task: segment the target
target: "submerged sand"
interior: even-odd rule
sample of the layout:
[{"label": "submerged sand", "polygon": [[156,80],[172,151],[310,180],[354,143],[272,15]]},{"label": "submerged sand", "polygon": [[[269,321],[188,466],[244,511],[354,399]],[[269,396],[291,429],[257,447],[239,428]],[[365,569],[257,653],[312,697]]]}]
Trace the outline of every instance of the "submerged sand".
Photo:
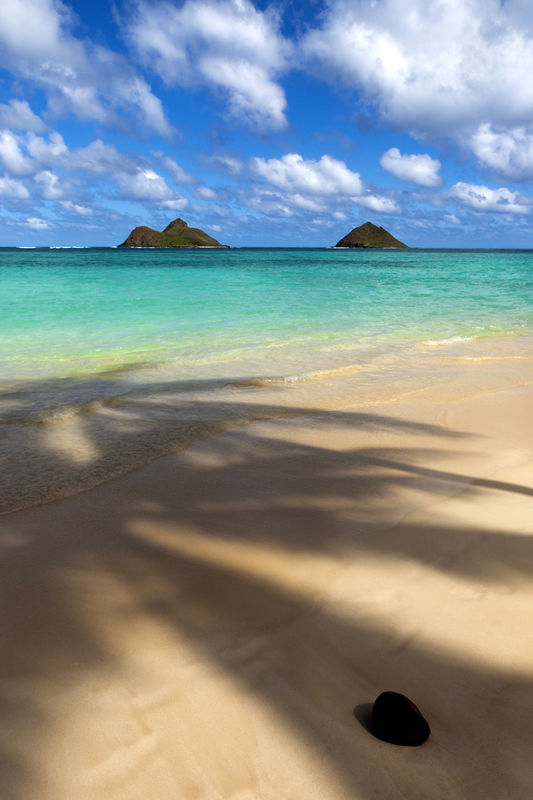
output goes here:
[{"label": "submerged sand", "polygon": [[[347,800],[451,800],[529,800],[533,795],[531,724],[533,712],[533,453],[532,376],[524,373],[511,389],[494,388],[465,366],[463,384],[415,391],[398,400],[285,419],[263,420],[213,437],[80,495],[2,517],[0,797],[4,800]],[[433,736],[421,748],[403,748],[375,740],[363,725],[369,704],[383,689],[404,692],[415,701],[430,722]]]}]

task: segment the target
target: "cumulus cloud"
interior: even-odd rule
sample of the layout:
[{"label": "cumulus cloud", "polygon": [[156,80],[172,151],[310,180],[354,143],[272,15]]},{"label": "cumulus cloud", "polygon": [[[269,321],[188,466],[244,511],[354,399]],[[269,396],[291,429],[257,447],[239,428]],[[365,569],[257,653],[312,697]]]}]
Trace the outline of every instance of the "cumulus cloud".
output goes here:
[{"label": "cumulus cloud", "polygon": [[438,173],[441,165],[439,161],[431,158],[428,154],[418,154],[402,155],[398,148],[394,147],[384,153],[380,159],[380,163],[383,168],[401,180],[414,183],[421,186],[432,187],[441,185],[442,180]]},{"label": "cumulus cloud", "polygon": [[30,197],[30,194],[24,184],[20,180],[6,176],[0,178],[0,195],[17,199],[26,199]]},{"label": "cumulus cloud", "polygon": [[223,92],[227,96],[230,114],[246,119],[253,127],[282,128],[285,124],[286,97],[275,77],[286,68],[289,45],[279,33],[277,21],[273,15],[256,9],[249,0],[188,0],[179,8],[169,2],[146,3],[141,0],[137,5],[137,10],[127,27],[129,41],[143,63],[157,72],[168,84],[205,85]]},{"label": "cumulus cloud", "polygon": [[287,198],[290,204],[298,208],[305,210],[320,211],[324,210],[324,206],[312,198],[303,196],[299,193],[295,193],[288,196]]},{"label": "cumulus cloud", "polygon": [[8,171],[19,176],[30,174],[33,170],[31,160],[26,157],[22,151],[17,137],[10,131],[3,129],[0,133],[0,160]]},{"label": "cumulus cloud", "polygon": [[160,204],[164,207],[169,209],[174,210],[180,211],[187,207],[189,201],[184,197],[176,197],[170,200],[165,200]]},{"label": "cumulus cloud", "polygon": [[208,200],[216,200],[217,196],[215,191],[208,187],[203,186],[196,189],[195,194],[198,198]]},{"label": "cumulus cloud", "polygon": [[316,73],[351,87],[376,107],[384,120],[420,133],[456,133],[489,122],[508,126],[525,124],[530,120],[533,103],[533,18],[529,4],[519,0],[442,0],[432,3],[422,0],[333,0],[320,27],[307,34],[301,46],[307,61]]},{"label": "cumulus cloud", "polygon": [[[83,119],[113,122],[117,115],[117,110],[132,111],[149,127],[164,135],[169,135],[171,131],[160,101],[152,92],[145,80],[137,75],[124,57],[108,49],[79,40],[72,33],[73,17],[66,5],[59,0],[3,0],[0,4],[0,50],[3,66],[23,78],[37,83],[47,91],[50,110],[56,113],[70,112]],[[19,115],[25,111],[19,106]],[[33,122],[32,130],[38,130]]]},{"label": "cumulus cloud", "polygon": [[492,189],[483,185],[475,185],[462,182],[458,182],[450,189],[450,196],[472,209],[479,212],[493,212],[513,214],[527,214],[533,212],[533,203],[519,194],[504,187]]},{"label": "cumulus cloud", "polygon": [[196,178],[188,173],[173,159],[169,157],[164,157],[163,154],[156,154],[160,155],[162,163],[173,179],[175,183],[179,185],[188,184],[193,184],[198,182]]},{"label": "cumulus cloud", "polygon": [[306,160],[300,154],[290,153],[278,159],[252,158],[249,163],[249,169],[252,176],[262,179],[269,187],[256,186],[252,197],[247,201],[250,207],[269,216],[287,217],[304,211],[323,212],[327,209],[329,217],[333,214],[337,219],[345,219],[346,215],[338,208],[351,204],[363,206],[378,213],[397,213],[399,208],[393,198],[365,190],[359,174],[350,170],[345,163],[325,154],[318,160]]},{"label": "cumulus cloud", "polygon": [[479,126],[471,138],[471,147],[481,166],[488,167],[506,177],[517,180],[528,180],[533,178],[533,132],[522,126],[508,129],[495,130],[491,124],[486,123]]},{"label": "cumulus cloud", "polygon": [[150,169],[141,169],[133,174],[121,174],[117,176],[117,180],[122,190],[123,194],[132,199],[143,200],[163,201],[172,199],[172,192],[161,175]]},{"label": "cumulus cloud", "polygon": [[85,172],[96,175],[104,175],[112,177],[120,173],[136,173],[143,164],[142,160],[133,156],[126,156],[120,153],[114,146],[105,144],[100,138],[95,140],[85,147],[69,149],[61,135],[57,131],[52,131],[47,138],[30,133],[25,142],[27,151],[37,164],[60,167],[73,172]]},{"label": "cumulus cloud", "polygon": [[379,213],[396,213],[400,210],[395,201],[388,197],[379,195],[370,194],[355,198],[352,198],[353,202],[357,204]]},{"label": "cumulus cloud", "polygon": [[72,211],[82,216],[91,216],[95,213],[92,208],[66,200],[61,201],[61,205],[64,209],[68,211]]},{"label": "cumulus cloud", "polygon": [[[79,203],[80,191],[72,192],[73,183],[80,183],[79,174],[96,175],[99,179],[118,186],[122,195],[132,200],[151,201],[161,205],[166,202],[166,207],[181,210],[188,202],[169,187],[164,177],[152,169],[147,158],[121,154],[115,147],[97,139],[85,147],[69,149],[62,136],[57,131],[52,131],[46,136],[40,136],[30,131],[25,137],[12,135],[2,137],[0,132],[0,157],[14,174],[34,173],[34,181],[40,188],[42,197],[47,200],[62,201],[63,208],[81,215],[89,215],[93,213],[89,206]],[[4,178],[3,193],[15,197],[28,197],[29,193],[22,183]],[[171,168],[179,166],[169,159]]]},{"label": "cumulus cloud", "polygon": [[34,180],[42,186],[42,194],[45,199],[60,199],[63,195],[63,190],[60,185],[58,176],[49,170],[45,170],[35,175]]},{"label": "cumulus cloud", "polygon": [[257,188],[252,196],[248,199],[247,203],[250,208],[267,216],[278,217],[290,217],[294,214],[294,210],[287,202],[287,198],[276,192]]},{"label": "cumulus cloud", "polygon": [[49,229],[52,225],[47,221],[38,217],[31,217],[21,224],[38,231],[43,230]]},{"label": "cumulus cloud", "polygon": [[22,101],[13,99],[7,104],[0,104],[0,126],[14,130],[19,130],[41,132],[45,127],[43,121],[36,115],[32,111],[27,101]]},{"label": "cumulus cloud", "polygon": [[139,159],[129,156],[125,156],[114,147],[105,143],[100,139],[96,139],[85,147],[68,150],[59,158],[59,162],[72,170],[86,172],[99,175],[108,175],[112,176],[118,172],[135,172],[140,164]]},{"label": "cumulus cloud", "polygon": [[208,206],[204,206],[197,204],[193,204],[192,209],[198,214],[214,214],[220,217],[227,217],[231,214],[227,207],[214,204]]},{"label": "cumulus cloud", "polygon": [[238,158],[228,154],[217,154],[203,159],[205,163],[222,172],[232,177],[239,175],[244,170],[244,163]]},{"label": "cumulus cloud", "polygon": [[327,155],[322,156],[319,161],[305,160],[300,154],[290,153],[279,159],[272,158],[267,160],[260,158],[254,158],[249,162],[252,173],[269,183],[280,188],[296,193],[323,195],[339,194],[344,195],[357,195],[362,193],[363,187],[359,173],[351,172],[344,162],[335,159]]},{"label": "cumulus cloud", "polygon": [[29,153],[34,159],[47,163],[55,163],[69,152],[62,136],[58,132],[54,131],[49,134],[48,139],[32,134],[29,135],[26,146]]}]

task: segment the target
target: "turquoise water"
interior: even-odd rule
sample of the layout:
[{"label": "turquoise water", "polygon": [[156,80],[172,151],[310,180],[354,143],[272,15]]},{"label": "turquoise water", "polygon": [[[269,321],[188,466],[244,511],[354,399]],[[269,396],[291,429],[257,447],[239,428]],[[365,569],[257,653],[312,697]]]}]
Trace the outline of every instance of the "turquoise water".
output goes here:
[{"label": "turquoise water", "polygon": [[209,407],[209,422],[244,418],[241,392],[236,414],[235,391],[246,387],[323,380],[364,370],[358,385],[379,385],[379,369],[390,360],[416,356],[418,365],[443,357],[479,357],[479,346],[501,348],[501,341],[514,342],[508,357],[527,357],[525,347],[533,328],[533,251],[351,251],[327,249],[243,249],[194,251],[89,249],[2,249],[0,261],[0,418],[9,429],[8,444],[12,451],[19,427],[25,426],[22,447],[34,461],[54,450],[48,423],[67,418],[97,456],[86,464],[98,463],[103,477],[109,464],[101,453],[100,429],[104,423],[110,441],[109,418],[114,414],[124,424],[150,429],[138,432],[141,453],[134,458],[117,433],[116,446],[131,466],[188,439],[193,426],[206,421],[205,406]]},{"label": "turquoise water", "polygon": [[168,251],[85,250],[0,250],[0,373],[3,378],[21,378],[89,372],[174,359],[189,364],[260,356],[268,349],[312,348],[386,344],[521,332],[533,327],[533,252],[391,251],[280,250]]}]

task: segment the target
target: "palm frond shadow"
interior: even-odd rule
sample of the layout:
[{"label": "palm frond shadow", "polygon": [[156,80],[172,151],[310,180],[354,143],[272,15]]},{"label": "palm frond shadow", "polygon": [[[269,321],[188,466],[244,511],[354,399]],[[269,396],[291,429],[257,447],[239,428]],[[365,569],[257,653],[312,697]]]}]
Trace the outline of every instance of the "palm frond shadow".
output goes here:
[{"label": "palm frond shadow", "polygon": [[[24,730],[37,738],[47,736],[47,715],[10,690],[22,678],[36,686],[78,680],[103,663],[120,673],[121,663],[99,632],[98,619],[89,625],[85,596],[69,576],[94,568],[110,577],[147,617],[160,621],[199,654],[281,717],[338,775],[349,797],[374,798],[378,787],[400,798],[405,771],[405,753],[373,739],[353,717],[354,706],[370,702],[383,688],[409,693],[429,716],[434,736],[409,764],[420,797],[438,774],[446,798],[452,786],[462,785],[466,798],[478,786],[508,786],[508,796],[521,800],[532,795],[527,773],[515,773],[517,753],[527,762],[526,744],[513,726],[533,688],[529,678],[512,668],[476,661],[473,655],[432,646],[427,638],[398,630],[363,607],[352,613],[317,593],[231,562],[231,549],[255,547],[259,555],[347,558],[376,557],[399,558],[465,579],[485,582],[486,588],[533,572],[533,541],[510,530],[455,529],[437,515],[431,527],[404,524],[396,508],[397,499],[406,489],[436,498],[460,491],[474,502],[485,491],[512,497],[531,494],[531,488],[425,466],[447,456],[429,449],[362,448],[340,452],[306,444],[293,445],[244,428],[216,441],[218,460],[206,466],[185,455],[176,458],[166,483],[158,483],[156,465],[130,476],[127,490],[111,483],[76,498],[5,518],[6,540],[14,542],[1,569],[0,591],[9,656],[0,667],[0,706],[10,727],[4,729],[0,795],[7,800],[17,800],[40,788],[35,765],[21,758],[15,742]],[[426,436],[446,434],[451,444],[465,435],[372,414],[330,412],[327,423],[351,430],[401,430]],[[498,754],[491,751],[484,733],[493,715],[506,730]],[[448,712],[432,716],[432,697],[446,697]],[[103,597],[96,606],[98,615],[116,614],[112,602]],[[378,754],[388,778],[373,774],[368,765]],[[475,543],[476,559],[457,557]],[[72,508],[76,507],[80,527],[72,529]],[[368,497],[371,501],[362,518],[356,516]],[[164,536],[149,536],[147,529],[164,531]],[[446,609],[436,609],[436,627]],[[115,530],[111,542],[102,530]],[[476,757],[472,761],[472,738],[476,741]],[[394,535],[381,535],[393,525]],[[211,542],[219,555],[209,555]],[[261,411],[272,417],[272,407]]]}]

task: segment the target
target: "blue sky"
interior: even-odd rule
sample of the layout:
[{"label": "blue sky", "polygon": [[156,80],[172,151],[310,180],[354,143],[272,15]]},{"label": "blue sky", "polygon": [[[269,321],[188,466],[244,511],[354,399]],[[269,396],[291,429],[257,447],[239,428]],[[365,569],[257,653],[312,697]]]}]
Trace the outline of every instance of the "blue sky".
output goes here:
[{"label": "blue sky", "polygon": [[0,15],[0,245],[112,245],[120,243],[136,224],[162,228],[177,215],[233,246],[329,246],[366,219],[383,226],[413,247],[533,247],[531,224],[533,212],[533,16],[529,0],[343,0],[272,3],[243,0],[139,0],[111,3],[107,0],[1,0]]}]

